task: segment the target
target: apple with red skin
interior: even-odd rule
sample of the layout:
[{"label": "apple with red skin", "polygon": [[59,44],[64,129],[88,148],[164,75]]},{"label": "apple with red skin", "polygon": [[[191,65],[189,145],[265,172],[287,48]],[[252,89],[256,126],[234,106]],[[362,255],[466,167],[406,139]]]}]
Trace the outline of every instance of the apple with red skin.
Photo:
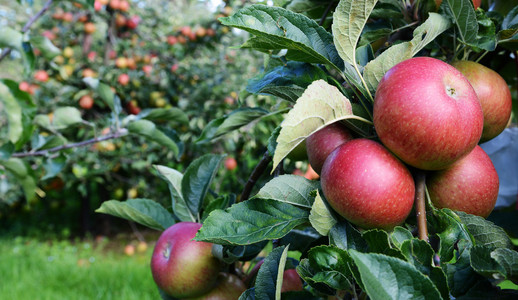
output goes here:
[{"label": "apple with red skin", "polygon": [[321,174],[322,167],[326,159],[333,150],[337,147],[353,138],[349,130],[337,122],[329,125],[310,135],[306,140],[306,147],[308,159],[309,162],[317,174]]},{"label": "apple with red skin", "polygon": [[130,76],[128,74],[124,73],[122,74],[120,74],[117,80],[118,80],[119,83],[124,86],[128,84],[130,80]]},{"label": "apple with red skin", "polygon": [[79,106],[84,109],[88,109],[87,110],[92,108],[94,103],[94,99],[89,95],[85,95],[81,97],[79,101]]},{"label": "apple with red skin", "polygon": [[227,273],[218,273],[218,281],[216,287],[210,291],[206,294],[199,297],[193,298],[188,298],[191,300],[238,300],[242,293],[246,290],[246,286],[240,278],[235,275]]},{"label": "apple with red skin", "polygon": [[237,168],[237,162],[234,157],[227,157],[224,162],[224,165],[227,170],[232,171]]},{"label": "apple with red skin", "polygon": [[39,70],[34,73],[34,78],[36,81],[43,82],[47,82],[49,78],[49,77],[48,73],[44,70]]},{"label": "apple with red skin", "polygon": [[427,170],[438,170],[446,168],[470,152],[477,144],[481,137],[483,125],[483,115],[481,106],[477,96],[471,85],[461,72],[450,65],[437,59],[426,57],[416,57],[402,62],[394,66],[384,75],[379,84],[376,92],[373,111],[374,126],[381,141],[389,150],[406,163],[417,168]]},{"label": "apple with red skin", "polygon": [[498,175],[489,157],[480,146],[476,146],[475,149],[466,156],[454,164],[448,169],[432,172],[427,175],[426,184],[432,201],[435,206],[439,208],[448,208],[454,210],[463,211],[467,213],[477,215],[486,218],[490,214],[494,207],[497,199],[499,187],[499,180]]},{"label": "apple with red skin", "polygon": [[481,104],[484,117],[484,121],[483,130],[480,142],[484,142],[490,140],[500,134],[506,127],[512,111],[512,99],[510,90],[505,80],[496,72],[478,63],[471,61],[459,61],[451,64],[460,71],[461,71],[471,84],[475,91]]},{"label": "apple with red skin", "polygon": [[132,16],[126,20],[126,27],[133,30],[137,28],[139,24],[141,19],[140,16],[136,15]]},{"label": "apple with red skin", "polygon": [[281,293],[292,291],[302,291],[303,289],[303,284],[301,279],[295,269],[289,269],[284,271],[283,276],[283,281],[281,289]]},{"label": "apple with red skin", "polygon": [[414,202],[415,185],[411,174],[404,164],[395,157],[385,148],[380,143],[362,138],[349,141],[337,147],[327,158],[322,168],[321,177],[321,186],[327,201],[334,210],[352,223],[364,228],[375,228],[390,229],[404,222],[411,210]]},{"label": "apple with red skin", "polygon": [[217,258],[212,255],[212,243],[194,241],[193,239],[202,225],[198,223],[186,222],[179,222],[170,227],[162,233],[155,246],[151,260],[151,269],[153,278],[158,287],[168,295],[177,298],[188,298],[197,297],[207,293],[214,288],[217,283],[218,275],[222,267],[221,263]]}]

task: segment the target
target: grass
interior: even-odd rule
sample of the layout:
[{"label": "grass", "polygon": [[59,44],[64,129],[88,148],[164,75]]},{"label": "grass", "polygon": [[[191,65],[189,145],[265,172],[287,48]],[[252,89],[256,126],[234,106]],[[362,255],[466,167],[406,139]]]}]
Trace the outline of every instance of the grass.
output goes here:
[{"label": "grass", "polygon": [[130,256],[124,254],[123,246],[110,246],[112,242],[78,241],[80,242],[60,241],[44,242],[25,238],[5,239],[0,239],[0,293],[2,299],[20,300],[31,299],[39,300],[80,299],[161,299],[151,276],[149,264],[152,251],[151,246],[143,252]]}]

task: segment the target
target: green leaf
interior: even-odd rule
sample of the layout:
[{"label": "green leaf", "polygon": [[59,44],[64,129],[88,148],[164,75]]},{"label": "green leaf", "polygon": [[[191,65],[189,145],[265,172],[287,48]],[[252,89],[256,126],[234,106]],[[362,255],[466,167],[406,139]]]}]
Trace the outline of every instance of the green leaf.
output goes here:
[{"label": "green leaf", "polygon": [[340,71],[343,69],[343,62],[340,58],[332,41],[332,35],[314,21],[303,15],[292,12],[281,8],[262,5],[251,5],[240,10],[232,16],[219,19],[223,25],[232,26],[246,31],[258,36],[263,47],[267,47],[272,50],[288,49],[287,58],[291,60],[313,63],[319,63],[328,65]]},{"label": "green leaf", "polygon": [[320,187],[320,185],[318,181],[309,180],[301,176],[289,175],[281,175],[267,182],[253,198],[269,199],[287,203],[307,208],[311,208],[313,204],[314,198],[309,194]]},{"label": "green leaf", "polygon": [[200,136],[195,142],[202,143],[207,142],[239,128],[252,122],[255,121],[268,114],[268,111],[261,108],[250,108],[246,107],[244,108],[240,108],[231,112],[231,113],[227,115],[213,120],[209,122],[202,132]]},{"label": "green leaf", "polygon": [[156,126],[153,122],[146,120],[138,120],[129,123],[127,127],[130,133],[136,134],[142,136],[163,146],[167,148],[172,151],[175,156],[178,156],[179,152],[179,149],[176,143],[163,132],[156,128]]},{"label": "green leaf", "polygon": [[329,236],[330,244],[338,247],[345,250],[350,249],[354,249],[360,251],[367,251],[367,244],[358,230],[351,225],[348,221],[342,219],[330,229]]},{"label": "green leaf", "polygon": [[448,209],[443,209],[439,210],[434,210],[433,215],[428,218],[429,226],[435,229],[440,240],[439,254],[441,261],[446,262],[452,260],[455,246],[460,240],[464,240],[467,242],[472,242],[472,237],[457,215],[452,211]]},{"label": "green leaf", "polygon": [[22,33],[15,30],[9,27],[3,26],[1,31],[0,34],[0,48],[5,48],[3,47],[11,48],[18,51],[23,52],[22,45],[23,40],[23,36]]},{"label": "green leaf", "polygon": [[96,212],[103,213],[129,220],[154,229],[163,231],[173,225],[175,221],[171,215],[165,208],[155,201],[147,199],[130,199],[123,202],[115,200],[111,200],[103,202]]},{"label": "green leaf", "polygon": [[207,218],[210,213],[211,212],[218,209],[225,209],[229,207],[230,205],[234,204],[236,199],[236,195],[234,194],[230,194],[228,195],[223,195],[216,198],[209,202],[203,209],[202,222]]},{"label": "green leaf", "polygon": [[477,37],[478,29],[479,29],[475,11],[471,0],[442,0],[441,8],[449,15],[456,27],[459,35],[460,40],[465,43],[475,43]]},{"label": "green leaf", "polygon": [[222,245],[214,244],[212,250],[213,255],[224,262],[228,264],[233,263],[237,261],[248,261],[256,257],[265,247],[268,243],[268,241],[263,241],[261,242],[244,246],[236,246]]},{"label": "green leaf", "polygon": [[259,300],[280,300],[281,289],[283,278],[283,274],[289,247],[281,246],[274,249],[270,253],[265,259],[258,272],[255,283],[255,298]]},{"label": "green leaf", "polygon": [[78,124],[84,122],[81,116],[81,112],[76,108],[67,106],[68,107],[58,107],[54,112],[53,116],[52,125],[55,129],[60,130],[64,129],[72,125]]},{"label": "green leaf", "polygon": [[0,82],[0,99],[3,103],[3,109],[7,118],[8,128],[8,136],[9,140],[15,145],[22,136],[23,132],[22,113],[22,109],[17,100],[12,94],[6,85]]},{"label": "green leaf", "polygon": [[239,300],[255,300],[255,288],[252,288],[248,289],[244,292],[243,293],[239,298]]},{"label": "green leaf", "polygon": [[507,279],[518,281],[518,252],[509,249],[501,248],[495,249],[489,246],[476,246],[471,249],[470,260],[471,265],[476,272],[487,277],[491,277]]},{"label": "green leaf", "polygon": [[173,107],[171,108],[163,108],[145,109],[140,112],[136,117],[136,119],[144,119],[152,121],[174,121],[179,123],[188,124],[188,118],[184,111],[178,108]]},{"label": "green leaf", "polygon": [[24,192],[25,197],[28,203],[29,203],[36,198],[36,182],[34,178],[30,175],[30,169],[22,159],[16,158],[10,158],[7,160],[0,160],[0,164],[8,171],[15,176],[22,188]]},{"label": "green leaf", "polygon": [[413,237],[412,233],[407,229],[400,226],[396,226],[390,234],[390,242],[398,248],[401,249],[401,245],[407,240],[411,240]]},{"label": "green leaf", "polygon": [[104,102],[109,106],[112,111],[115,111],[115,95],[114,93],[108,85],[101,82],[97,79],[96,78],[86,77],[87,78],[83,78],[83,82],[85,82],[92,90],[96,91]]},{"label": "green leaf", "polygon": [[335,87],[322,80],[319,80],[312,83],[298,100],[281,125],[281,131],[277,140],[277,145],[273,160],[273,171],[277,166],[281,160],[285,158],[296,146],[305,140],[308,136],[326,126],[337,121],[352,118],[359,118],[352,114],[352,107],[348,99]]},{"label": "green leaf", "polygon": [[277,241],[279,245],[290,245],[290,249],[293,251],[299,251],[302,253],[306,252],[313,244],[316,241],[322,237],[314,228],[310,226],[306,226],[305,228],[299,229],[293,229],[286,235]]},{"label": "green leaf", "polygon": [[181,183],[183,176],[180,172],[174,169],[165,166],[159,165],[153,165],[158,174],[160,178],[164,179],[168,185],[171,197],[172,209],[173,213],[180,221],[191,222],[195,222],[196,220],[195,216],[190,211],[185,200],[182,195]]},{"label": "green leaf", "polygon": [[269,94],[275,96],[294,102],[302,95],[307,86],[311,84],[314,81],[320,79],[326,79],[327,77],[326,73],[320,68],[311,64],[291,61],[287,61],[286,65],[279,66],[252,79],[248,81],[247,90],[248,92],[256,94]]},{"label": "green leaf", "polygon": [[54,158],[50,157],[48,158],[43,166],[45,170],[45,174],[41,179],[41,180],[45,180],[54,177],[61,172],[61,170],[65,167],[66,163],[67,160],[65,156],[61,155],[59,156]]},{"label": "green leaf", "polygon": [[320,235],[327,236],[331,229],[337,222],[324,202],[321,197],[317,189],[317,195],[311,209],[309,219],[311,224]]},{"label": "green leaf", "polygon": [[441,257],[441,265],[447,277],[450,294],[456,297],[463,295],[478,282],[485,280],[482,276],[475,272],[471,265],[470,258],[470,254],[472,247],[472,243],[467,240],[459,240],[456,246],[457,250],[455,252],[455,259],[450,262],[444,262]]},{"label": "green leaf", "polygon": [[374,300],[379,299],[385,300],[390,299],[440,299],[441,295],[430,279],[424,275],[408,262],[392,257],[386,256],[381,254],[365,253],[361,253],[354,250],[349,250],[349,254],[358,268],[364,286],[369,297]]},{"label": "green leaf", "polygon": [[469,45],[489,51],[494,51],[497,45],[496,26],[491,18],[487,16],[485,12],[481,10],[476,10],[476,16],[479,28],[477,33],[476,42]]},{"label": "green leaf", "polygon": [[14,152],[15,151],[15,147],[14,144],[8,141],[9,142],[7,142],[1,146],[0,147],[0,160],[8,160]]},{"label": "green leaf", "polygon": [[429,43],[435,39],[439,35],[450,27],[450,22],[444,16],[434,13],[430,13],[428,19],[414,30],[412,40],[408,42],[404,42],[390,47],[375,59],[371,61],[365,66],[363,74],[365,80],[370,90],[375,91],[379,82],[388,70],[398,63],[411,58],[424,48]]},{"label": "green leaf", "polygon": [[223,155],[207,154],[193,161],[187,168],[184,173],[181,184],[181,190],[183,198],[189,210],[193,216],[197,216],[197,220],[201,217],[200,213],[204,199],[213,180],[219,168],[221,162],[224,157]]},{"label": "green leaf", "polygon": [[345,62],[353,65],[357,65],[356,54],[356,48],[364,27],[373,9],[377,2],[377,0],[364,0],[360,1],[350,0],[341,0],[335,10],[333,17],[332,31],[335,45],[340,56]]},{"label": "green leaf", "polygon": [[[38,150],[43,150],[60,146],[65,144],[67,140],[62,136],[53,135],[49,136],[44,136],[40,134],[37,134],[32,137],[31,143],[31,147],[33,151]],[[49,119],[49,123],[47,128],[51,128]],[[48,118],[45,114],[44,116]],[[43,115],[38,115],[41,116]]]},{"label": "green leaf", "polygon": [[473,215],[458,211],[459,212],[455,212],[464,224],[469,232],[473,237],[476,245],[483,246],[487,246],[495,248],[512,248],[512,243],[509,237],[505,231],[500,227],[489,221],[481,217]]},{"label": "green leaf", "polygon": [[383,230],[375,229],[364,231],[362,234],[363,239],[367,242],[369,252],[379,253],[399,258],[404,260],[404,256],[398,248],[392,248],[389,240],[389,236],[387,232]]},{"label": "green leaf", "polygon": [[349,265],[353,262],[347,252],[334,246],[317,246],[308,251],[307,258],[303,259],[297,267],[297,271],[300,275],[302,279],[308,283],[312,287],[319,291],[332,296],[336,290],[350,290],[353,279]]},{"label": "green leaf", "polygon": [[247,201],[235,204],[228,209],[224,210],[216,210],[210,213],[196,237],[197,241],[205,241],[225,245],[246,245],[251,244],[265,240],[277,239],[281,238],[287,234],[294,228],[308,221],[309,212],[289,204],[273,200],[251,199]]},{"label": "green leaf", "polygon": [[61,50],[54,45],[47,37],[40,35],[36,35],[38,36],[31,36],[30,41],[33,46],[41,51],[42,55],[45,59],[50,61],[51,60],[56,56],[61,54]]}]

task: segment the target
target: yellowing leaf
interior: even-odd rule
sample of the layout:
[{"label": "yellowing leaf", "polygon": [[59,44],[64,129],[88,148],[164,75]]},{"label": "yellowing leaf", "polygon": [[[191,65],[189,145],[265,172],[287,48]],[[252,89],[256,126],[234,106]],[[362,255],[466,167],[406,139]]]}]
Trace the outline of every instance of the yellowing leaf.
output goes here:
[{"label": "yellowing leaf", "polygon": [[317,195],[313,204],[309,217],[310,222],[313,227],[320,235],[327,236],[332,227],[337,223],[336,219],[334,218],[322,199],[320,195],[317,190]]}]

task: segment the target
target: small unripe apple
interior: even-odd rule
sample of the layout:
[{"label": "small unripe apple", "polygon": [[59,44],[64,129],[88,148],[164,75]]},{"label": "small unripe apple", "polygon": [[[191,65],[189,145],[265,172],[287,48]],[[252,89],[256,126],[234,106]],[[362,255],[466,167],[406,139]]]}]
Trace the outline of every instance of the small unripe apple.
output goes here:
[{"label": "small unripe apple", "polygon": [[471,84],[475,91],[481,104],[484,117],[484,121],[483,130],[480,142],[484,142],[490,140],[498,135],[505,129],[512,111],[512,99],[510,90],[505,80],[496,72],[478,63],[470,61],[459,61],[451,64],[460,71],[461,71]]},{"label": "small unripe apple", "polygon": [[349,130],[339,123],[337,122],[323,128],[309,136],[306,140],[306,145],[308,160],[311,165],[317,174],[321,174],[322,167],[326,159],[333,150],[337,147],[353,138]]},{"label": "small unripe apple", "polygon": [[416,57],[399,63],[386,72],[379,84],[376,92],[373,111],[374,126],[381,141],[389,150],[406,163],[420,169],[429,170],[438,170],[446,168],[470,152],[477,144],[482,133],[483,123],[483,115],[481,106],[477,96],[471,85],[461,72],[450,65],[438,59],[427,57]]},{"label": "small unripe apple", "polygon": [[82,71],[82,76],[85,77],[96,77],[96,72],[89,68],[87,68]]},{"label": "small unripe apple", "polygon": [[136,249],[138,253],[145,253],[148,248],[148,244],[144,241],[142,241],[138,243]]},{"label": "small unripe apple", "polygon": [[283,276],[283,281],[281,289],[281,293],[287,292],[290,291],[302,291],[303,289],[303,284],[301,279],[295,269],[289,269],[284,271]]},{"label": "small unripe apple", "polygon": [[73,48],[69,47],[65,47],[63,51],[63,56],[66,58],[70,58],[74,55],[74,51]]},{"label": "small unripe apple", "polygon": [[449,208],[453,210],[457,210],[476,215],[486,218],[494,208],[498,196],[499,184],[499,180],[498,175],[489,157],[480,146],[476,146],[472,152],[454,164],[450,168],[443,170],[429,173],[426,181],[431,200],[436,207],[441,208]]},{"label": "small unripe apple", "polygon": [[321,185],[325,196],[331,207],[339,214],[354,224],[364,228],[377,228],[390,229],[404,222],[413,207],[415,187],[412,176],[407,168],[382,145],[374,141],[362,138],[349,141],[336,148],[327,158],[322,168],[321,179]]},{"label": "small unripe apple", "polygon": [[224,162],[224,165],[227,170],[232,171],[237,168],[237,162],[234,157],[227,157]]},{"label": "small unripe apple", "polygon": [[199,297],[193,298],[188,298],[191,300],[238,300],[242,293],[246,290],[246,286],[240,278],[233,274],[225,273],[218,273],[218,281],[215,288],[210,291],[206,294]]},{"label": "small unripe apple", "polygon": [[151,269],[155,284],[167,294],[176,298],[189,298],[201,296],[214,288],[221,268],[221,264],[218,259],[212,255],[212,243],[194,241],[193,239],[200,228],[202,224],[187,222],[179,222],[164,231],[157,242],[152,255],[151,264]]}]

